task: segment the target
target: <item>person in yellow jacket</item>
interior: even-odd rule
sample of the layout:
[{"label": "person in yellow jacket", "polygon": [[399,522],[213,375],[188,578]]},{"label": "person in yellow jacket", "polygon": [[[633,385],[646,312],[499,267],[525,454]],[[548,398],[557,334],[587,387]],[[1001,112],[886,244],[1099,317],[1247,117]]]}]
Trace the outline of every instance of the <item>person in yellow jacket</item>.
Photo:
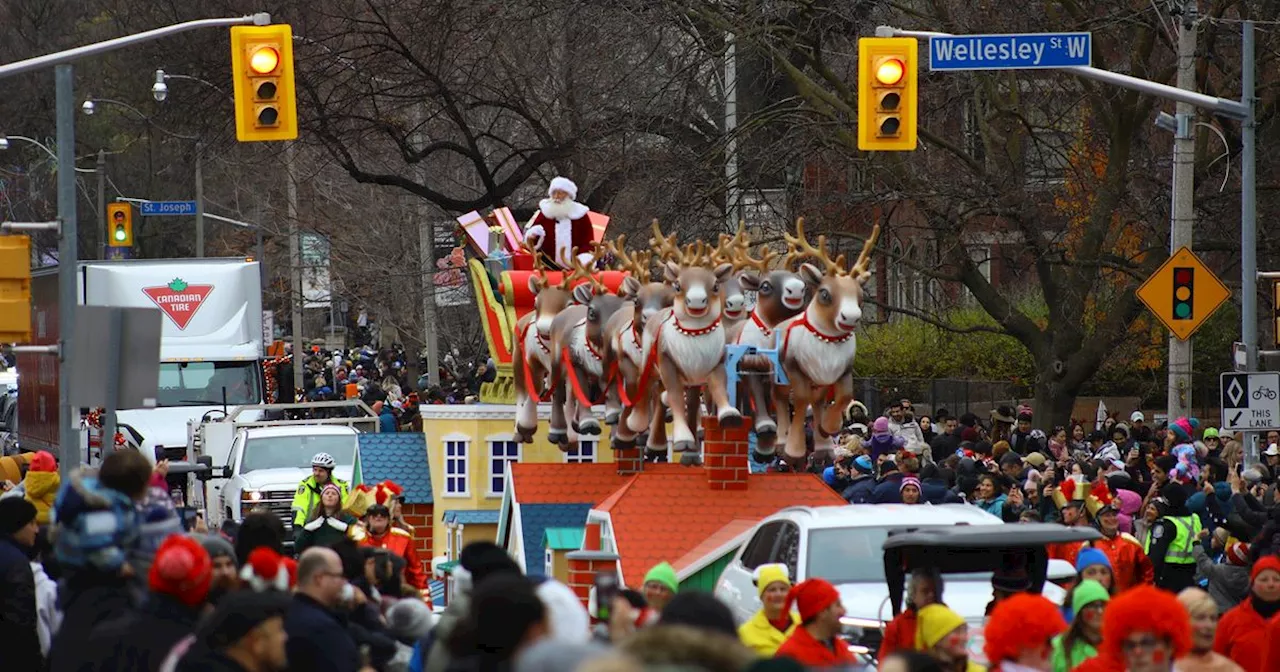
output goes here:
[{"label": "person in yellow jacket", "polygon": [[321,493],[325,485],[332,483],[338,487],[340,491],[342,504],[348,501],[349,489],[348,484],[342,480],[333,478],[333,471],[336,466],[336,462],[332,456],[324,452],[315,454],[312,460],[312,475],[301,482],[297,489],[290,508],[294,514],[293,525],[295,529],[302,527],[320,499]]},{"label": "person in yellow jacket", "polygon": [[54,504],[61,483],[56,460],[52,454],[46,451],[38,451],[29,464],[27,472],[23,480],[24,498],[34,505],[37,511],[37,522],[41,527],[50,524],[50,513]]},{"label": "person in yellow jacket", "polygon": [[919,609],[917,615],[916,649],[928,655],[938,661],[944,669],[957,672],[986,672],[984,667],[970,660],[968,652],[969,636],[968,626],[964,619],[945,605],[935,603]]},{"label": "person in yellow jacket", "polygon": [[756,568],[753,579],[763,607],[739,628],[739,636],[742,642],[762,657],[771,658],[799,624],[799,616],[786,609],[786,600],[791,584],[786,566],[779,564],[766,564]]}]

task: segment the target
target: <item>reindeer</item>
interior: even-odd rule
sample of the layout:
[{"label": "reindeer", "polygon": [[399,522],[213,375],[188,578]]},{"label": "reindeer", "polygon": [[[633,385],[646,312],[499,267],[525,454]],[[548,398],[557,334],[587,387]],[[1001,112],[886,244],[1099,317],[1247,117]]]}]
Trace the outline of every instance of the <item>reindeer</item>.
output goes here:
[{"label": "reindeer", "polygon": [[731,263],[735,269],[722,283],[722,319],[727,333],[731,333],[743,323],[747,316],[747,302],[744,290],[743,271],[733,259],[733,251],[739,246],[746,244],[745,223],[740,223],[739,229],[733,237],[721,233],[719,240],[719,245],[709,252],[712,267],[722,263]]},{"label": "reindeer", "polygon": [[553,285],[547,282],[546,269],[540,252],[525,244],[523,249],[533,257],[535,271],[528,279],[529,291],[535,295],[534,309],[519,319],[516,324],[514,361],[517,367],[515,382],[517,407],[515,436],[522,443],[531,443],[537,428],[537,404],[544,391],[552,386],[547,379],[552,369],[551,339],[554,318],[571,302],[570,285],[572,279],[568,273],[564,274],[560,283]]},{"label": "reindeer", "polygon": [[[756,303],[747,320],[729,332],[730,342],[753,346],[763,349],[772,349],[775,344],[775,328],[782,322],[799,314],[807,305],[812,287],[798,273],[788,270],[794,259],[789,255],[781,268],[771,268],[774,253],[769,247],[763,247],[759,257],[752,257],[746,241],[735,239],[732,250],[734,263],[743,270],[739,275],[743,286],[757,293]],[[776,439],[785,435],[786,398],[774,399],[773,373],[770,361],[762,356],[750,356],[740,361],[740,368],[765,374],[743,377],[754,405],[758,461],[766,461],[773,453]],[[770,399],[783,415],[775,422],[772,413]]]},{"label": "reindeer", "polygon": [[560,383],[554,387],[549,439],[565,450],[578,443],[578,435],[600,435],[600,424],[591,413],[591,402],[585,398],[595,387],[609,391],[608,380],[610,372],[604,361],[604,326],[623,304],[623,299],[609,292],[591,271],[602,252],[602,248],[596,250],[589,264],[584,264],[577,256],[576,249],[569,260],[573,268],[572,279],[583,278],[589,281],[573,288],[572,295],[575,303],[557,314],[551,328],[552,378]]},{"label": "reindeer", "polygon": [[[722,427],[735,427],[741,424],[741,413],[728,403],[724,365],[725,329],[722,316],[723,282],[733,270],[731,263],[722,263],[710,268],[705,267],[710,258],[703,243],[681,253],[674,244],[674,235],[665,238],[655,220],[653,226],[655,244],[666,259],[664,278],[676,294],[672,307],[661,310],[646,322],[643,342],[644,364],[639,393],[645,398],[636,400],[636,404],[649,403],[649,451],[665,450],[661,442],[663,414],[654,411],[655,391],[646,384],[655,370],[668,397],[672,415],[674,450],[680,452],[696,450],[695,436],[689,422],[686,388],[705,384],[717,409],[717,417]],[[633,414],[628,427],[633,431],[640,431]]]},{"label": "reindeer", "polygon": [[816,248],[805,237],[803,218],[796,223],[796,235],[786,234],[790,258],[812,258],[822,264],[822,269],[810,263],[803,263],[799,268],[800,278],[817,288],[804,312],[779,324],[776,330],[780,350],[779,359],[789,380],[789,390],[779,390],[779,399],[789,393],[791,405],[790,431],[786,436],[785,451],[788,458],[798,460],[805,457],[805,438],[802,429],[808,409],[813,406],[815,441],[820,437],[826,441],[825,450],[841,425],[843,411],[853,400],[852,372],[856,347],[855,331],[862,316],[863,287],[870,276],[867,265],[880,232],[879,224],[874,227],[854,265],[846,271],[844,254],[832,260],[827,254],[825,236],[820,236]]},{"label": "reindeer", "polygon": [[622,306],[605,324],[605,365],[609,371],[616,367],[617,379],[607,399],[606,424],[616,425],[612,436],[614,448],[628,448],[634,446],[636,434],[628,428],[628,419],[639,408],[643,415],[643,426],[647,426],[648,405],[638,407],[628,404],[621,404],[619,390],[625,389],[630,400],[640,397],[638,386],[643,364],[642,346],[644,325],[654,314],[673,305],[674,291],[665,283],[651,281],[652,251],[628,253],[625,249],[625,234],[615,242],[606,243],[606,247],[629,274],[622,284],[619,295],[625,300]]}]

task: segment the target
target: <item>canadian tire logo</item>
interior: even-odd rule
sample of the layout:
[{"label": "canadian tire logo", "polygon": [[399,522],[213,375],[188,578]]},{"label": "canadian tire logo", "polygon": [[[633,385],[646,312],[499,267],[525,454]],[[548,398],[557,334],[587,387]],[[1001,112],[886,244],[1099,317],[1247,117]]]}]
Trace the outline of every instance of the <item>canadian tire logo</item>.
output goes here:
[{"label": "canadian tire logo", "polygon": [[185,330],[197,311],[213,290],[214,285],[190,285],[180,278],[176,278],[167,285],[143,288],[144,292],[180,330]]}]

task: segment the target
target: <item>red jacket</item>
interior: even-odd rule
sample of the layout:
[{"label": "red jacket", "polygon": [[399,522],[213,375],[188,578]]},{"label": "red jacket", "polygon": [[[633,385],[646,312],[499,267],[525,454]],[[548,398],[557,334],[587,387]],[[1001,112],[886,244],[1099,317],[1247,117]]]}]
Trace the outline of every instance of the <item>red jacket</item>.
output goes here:
[{"label": "red jacket", "polygon": [[915,640],[918,624],[916,611],[912,609],[906,609],[897,616],[887,625],[877,659],[882,661],[895,652],[904,650],[909,651],[915,650]]},{"label": "red jacket", "polygon": [[362,540],[360,545],[386,549],[404,559],[407,564],[404,571],[406,583],[419,590],[427,589],[427,583],[420,559],[415,548],[413,534],[393,526],[381,536],[375,535],[371,532]]},{"label": "red jacket", "polygon": [[1271,626],[1280,620],[1280,614],[1265,620],[1253,607],[1250,596],[1222,616],[1216,632],[1213,650],[1233,660],[1247,672],[1263,672],[1270,669],[1263,663],[1269,646],[1267,639],[1268,631],[1275,632],[1277,628]]},{"label": "red jacket", "polygon": [[1267,626],[1265,634],[1267,645],[1264,655],[1262,659],[1263,665],[1263,669],[1268,669],[1273,670],[1280,669],[1280,619],[1273,619]]},{"label": "red jacket", "polygon": [[1128,534],[1122,533],[1113,538],[1103,538],[1091,542],[1092,546],[1102,551],[1109,559],[1113,569],[1114,585],[1113,594],[1118,594],[1137,585],[1154,584],[1154,572],[1152,564],[1137,539]]},{"label": "red jacket", "polygon": [[1080,542],[1072,542],[1052,543],[1047,546],[1048,554],[1049,559],[1060,559],[1068,562],[1074,567],[1079,550],[1084,547],[1086,542]]},{"label": "red jacket", "polygon": [[796,628],[792,635],[783,643],[774,656],[790,658],[807,667],[826,668],[856,662],[856,659],[841,639],[837,638],[834,643],[834,650],[814,638],[805,627],[801,626]]}]

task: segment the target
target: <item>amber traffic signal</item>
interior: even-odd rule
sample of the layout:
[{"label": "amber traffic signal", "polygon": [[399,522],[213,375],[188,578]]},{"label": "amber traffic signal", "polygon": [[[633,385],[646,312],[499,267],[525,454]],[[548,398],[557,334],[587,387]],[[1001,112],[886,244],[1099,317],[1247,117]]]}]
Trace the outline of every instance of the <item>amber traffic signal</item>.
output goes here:
[{"label": "amber traffic signal", "polygon": [[29,237],[25,235],[0,235],[0,343],[29,343],[31,336],[30,275],[31,262]]},{"label": "amber traffic signal", "polygon": [[132,227],[133,209],[130,203],[116,202],[107,205],[106,238],[108,247],[132,247],[134,243]]},{"label": "amber traffic signal", "polygon": [[296,139],[298,135],[293,63],[291,27],[286,24],[263,26],[237,26],[231,28],[232,61],[236,114],[237,139],[242,142]]},{"label": "amber traffic signal", "polygon": [[916,38],[861,38],[859,42],[858,95],[859,118],[858,141],[859,149],[869,151],[907,151],[916,149],[918,48]]}]

